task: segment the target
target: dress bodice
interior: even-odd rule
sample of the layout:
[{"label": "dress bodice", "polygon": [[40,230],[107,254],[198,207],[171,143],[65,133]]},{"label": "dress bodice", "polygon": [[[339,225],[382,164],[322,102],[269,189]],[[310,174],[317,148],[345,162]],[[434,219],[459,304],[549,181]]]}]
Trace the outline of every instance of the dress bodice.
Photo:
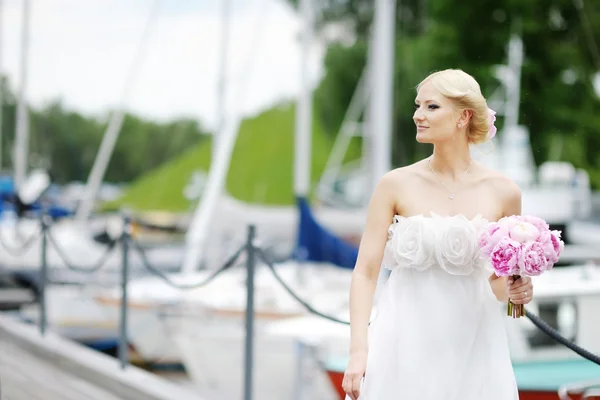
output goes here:
[{"label": "dress bodice", "polygon": [[406,217],[396,215],[388,230],[388,239],[384,249],[383,266],[392,270],[398,268],[410,268],[422,271],[434,267],[439,267],[452,275],[469,275],[479,268],[486,268],[487,263],[481,256],[479,248],[479,238],[481,233],[490,222],[480,215],[470,219],[461,214],[453,216],[443,216],[433,213],[429,215],[417,215]]}]

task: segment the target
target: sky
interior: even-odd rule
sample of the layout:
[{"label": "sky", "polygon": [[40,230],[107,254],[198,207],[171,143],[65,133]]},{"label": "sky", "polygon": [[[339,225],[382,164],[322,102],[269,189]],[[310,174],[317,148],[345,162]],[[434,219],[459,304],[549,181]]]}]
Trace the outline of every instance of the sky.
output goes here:
[{"label": "sky", "polygon": [[[60,99],[66,107],[88,115],[105,116],[109,110],[123,103],[128,111],[146,118],[162,121],[184,116],[200,120],[210,130],[217,119],[217,101],[222,22],[221,0],[30,0],[30,28],[27,76],[25,90],[26,96],[32,107],[40,107],[51,101]],[[281,100],[294,98],[299,89],[300,70],[299,19],[295,11],[283,0],[230,0],[229,35],[226,72],[228,115],[240,110],[245,115],[251,115],[270,107]],[[3,0],[0,30],[1,68],[8,77],[13,91],[17,91],[21,83],[21,32],[24,0]],[[322,74],[322,61],[324,46],[316,42],[310,50],[309,63],[310,84],[314,88]],[[125,90],[128,76],[132,76],[130,91]],[[142,40],[146,25],[149,33]],[[153,9],[155,18],[149,19]]]}]

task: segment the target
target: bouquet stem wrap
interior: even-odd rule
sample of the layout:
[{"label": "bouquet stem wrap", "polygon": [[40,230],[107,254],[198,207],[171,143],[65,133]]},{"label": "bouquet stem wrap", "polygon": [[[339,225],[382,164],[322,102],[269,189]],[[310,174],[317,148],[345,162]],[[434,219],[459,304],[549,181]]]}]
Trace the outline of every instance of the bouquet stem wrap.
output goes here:
[{"label": "bouquet stem wrap", "polygon": [[[526,316],[526,313],[525,308],[523,304],[514,304],[509,298],[508,302],[507,311],[507,316],[511,316],[514,318],[518,318]],[[514,281],[520,279],[520,275],[513,275],[512,278],[513,276]]]}]

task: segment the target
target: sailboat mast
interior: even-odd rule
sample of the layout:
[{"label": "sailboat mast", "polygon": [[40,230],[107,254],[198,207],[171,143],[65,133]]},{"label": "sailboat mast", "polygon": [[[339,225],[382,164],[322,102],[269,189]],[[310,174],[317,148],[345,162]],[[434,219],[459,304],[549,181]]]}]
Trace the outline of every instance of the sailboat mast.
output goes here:
[{"label": "sailboat mast", "polygon": [[92,211],[94,203],[102,182],[116,143],[121,131],[125,116],[125,109],[131,92],[133,88],[145,55],[145,47],[149,38],[151,29],[156,18],[158,5],[158,0],[154,0],[151,9],[149,17],[141,37],[141,40],[129,71],[120,97],[120,101],[116,108],[111,114],[107,128],[105,132],[96,158],[89,175],[86,188],[76,214],[76,219],[81,222],[86,221],[89,217]]},{"label": "sailboat mast", "polygon": [[297,197],[307,197],[309,194],[311,170],[312,116],[312,94],[309,79],[309,71],[310,49],[313,39],[313,22],[314,16],[312,0],[301,0],[299,6],[300,10],[301,24],[300,87],[296,106],[295,129],[295,146],[294,169],[294,192]]},{"label": "sailboat mast", "polygon": [[[392,132],[393,110],[393,91],[394,79],[396,0],[376,0],[374,17],[369,54],[371,57],[368,61],[371,95],[367,111],[368,125],[368,163],[370,167],[370,192],[372,193],[382,176],[391,169]],[[388,269],[381,268],[378,278],[377,289],[375,293],[374,302],[378,301],[381,287],[389,275]]]},{"label": "sailboat mast", "polygon": [[521,71],[523,60],[523,43],[520,37],[516,35],[512,35],[508,45],[508,62],[509,78],[507,79],[506,92],[505,121],[505,125],[509,130],[518,126],[518,119],[520,100]]},{"label": "sailboat mast", "polygon": [[225,119],[226,101],[226,89],[227,75],[230,22],[231,0],[221,0],[221,41],[221,49],[217,69],[218,79],[217,92],[216,127],[214,131],[212,143],[212,160],[216,159],[216,155],[220,144],[222,131]]},{"label": "sailboat mast", "polygon": [[391,169],[391,164],[393,105],[394,66],[394,51],[396,8],[396,0],[376,0],[370,51],[371,58],[368,62],[370,71],[370,81],[372,89],[371,99],[368,109],[369,162],[371,166],[371,193],[382,176]]},{"label": "sailboat mast", "polygon": [[2,49],[2,45],[3,33],[2,35],[3,27],[3,0],[0,0],[0,171],[2,171],[3,161],[3,119],[4,97],[4,77],[3,68]]},{"label": "sailboat mast", "polygon": [[23,0],[22,26],[21,35],[21,44],[20,73],[21,78],[17,105],[16,116],[15,149],[14,147],[15,160],[14,164],[15,168],[14,175],[16,189],[20,187],[25,179],[27,171],[28,157],[29,128],[28,111],[26,101],[27,78],[29,45],[29,32],[30,0]]},{"label": "sailboat mast", "polygon": [[[268,1],[263,1],[264,12],[258,15],[257,26],[254,45],[249,47],[249,58],[245,65],[244,76],[241,80],[242,87],[238,88],[239,92],[232,96],[238,103],[237,107],[233,107],[231,115],[223,114],[224,118],[218,133],[218,140],[214,141],[213,146],[217,141],[219,145],[213,148],[213,156],[202,196],[194,212],[185,238],[186,244],[185,255],[181,269],[182,274],[192,274],[198,267],[203,259],[210,233],[211,226],[218,203],[222,198],[232,155],[240,128],[242,117],[242,110],[238,109],[244,97],[246,88],[251,78],[258,49],[260,34],[265,25],[264,18]],[[225,12],[221,15],[225,18],[230,18],[230,12]],[[225,51],[223,45],[220,51]],[[220,60],[225,60],[224,55]]]}]

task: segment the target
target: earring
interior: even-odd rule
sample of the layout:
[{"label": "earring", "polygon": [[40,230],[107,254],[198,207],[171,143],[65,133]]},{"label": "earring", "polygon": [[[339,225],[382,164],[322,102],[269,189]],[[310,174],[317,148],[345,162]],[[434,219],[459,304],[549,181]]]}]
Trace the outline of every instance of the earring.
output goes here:
[{"label": "earring", "polygon": [[462,127],[462,123],[459,123],[458,126],[460,129]]}]

